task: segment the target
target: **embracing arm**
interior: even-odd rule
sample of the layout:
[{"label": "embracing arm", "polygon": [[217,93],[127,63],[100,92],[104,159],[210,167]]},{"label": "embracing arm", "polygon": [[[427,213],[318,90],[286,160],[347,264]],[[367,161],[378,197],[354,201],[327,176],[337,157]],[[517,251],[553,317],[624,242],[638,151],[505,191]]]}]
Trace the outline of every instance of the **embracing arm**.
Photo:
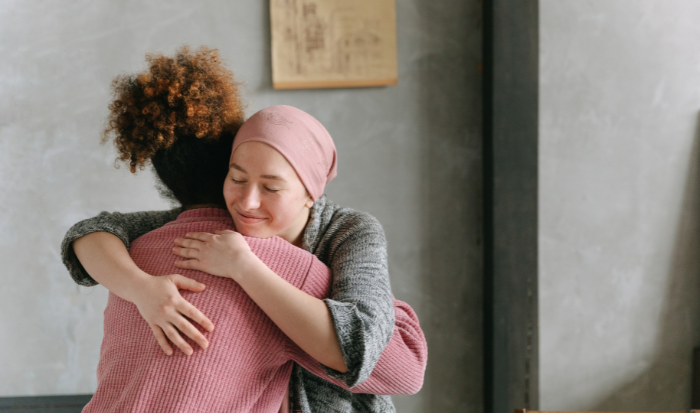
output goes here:
[{"label": "embracing arm", "polygon": [[[314,258],[312,266],[306,274],[304,284],[299,287],[291,284],[277,274],[273,268],[280,269],[280,263],[254,254],[242,235],[231,231],[217,231],[216,234],[204,233],[188,233],[185,238],[176,238],[174,253],[188,260],[175,262],[178,267],[198,270],[235,280],[270,318],[291,340],[288,350],[290,358],[311,372],[341,387],[357,393],[388,394],[414,394],[421,388],[427,359],[427,347],[415,313],[407,304],[397,300],[391,302],[395,319],[389,344],[384,349],[369,378],[357,385],[349,385],[335,376],[349,373],[337,336],[338,326],[334,324],[325,302],[316,297],[328,296],[328,283],[329,269]],[[277,250],[275,257],[288,256],[289,252]],[[294,266],[288,258],[282,260],[285,266]],[[362,330],[355,335],[366,334]],[[258,253],[264,252],[258,247]],[[295,248],[283,241],[290,248]]]},{"label": "embracing arm", "polygon": [[322,366],[307,354],[297,347],[292,345],[290,352],[295,362],[310,372],[341,387],[354,393],[362,393],[392,395],[417,393],[422,387],[427,360],[427,344],[416,315],[408,304],[398,300],[394,300],[396,322],[391,340],[381,355],[369,378],[355,387],[350,388],[342,381],[328,377]]},{"label": "embracing arm", "polygon": [[181,331],[205,349],[208,345],[206,338],[184,316],[198,323],[211,332],[213,325],[204,315],[181,296],[178,290],[185,289],[195,292],[203,291],[205,286],[188,278],[175,274],[158,277],[153,277],[138,268],[129,255],[127,248],[134,239],[175,219],[182,210],[176,209],[169,211],[141,212],[125,214],[103,212],[96,217],[79,222],[68,231],[61,246],[63,261],[76,283],[88,286],[100,284],[119,297],[135,304],[139,311],[151,328],[156,339],[166,354],[172,354],[172,349],[165,337],[166,336],[185,353],[190,355],[193,351],[180,335]]},{"label": "embracing arm", "polygon": [[[179,208],[167,211],[156,211],[125,213],[113,212],[115,213],[102,212],[97,216],[78,222],[69,229],[64,238],[61,245],[61,251],[63,262],[72,277],[78,285],[91,286],[98,284],[85,269],[83,265],[74,252],[74,242],[83,237],[99,232],[112,234],[121,241],[127,250],[133,240],[144,234],[160,227],[176,219],[183,210]],[[97,237],[91,237],[98,243]]]},{"label": "embracing arm", "polygon": [[258,269],[237,270],[232,277],[284,333],[311,356],[323,364],[335,370],[344,372],[348,371],[335,333],[331,316],[328,309],[323,301],[301,290],[284,280],[268,268],[265,264],[258,260]]},{"label": "embracing arm", "polygon": [[353,387],[365,381],[373,371],[383,351],[390,341],[394,332],[395,320],[394,302],[389,280],[386,241],[383,229],[377,220],[369,214],[354,211],[345,217],[338,217],[339,226],[331,225],[334,235],[327,252],[327,256],[320,259],[328,263],[332,273],[331,295],[329,299],[324,300],[331,313],[335,330],[348,371],[344,373],[325,368],[327,376],[340,380],[348,386]]},{"label": "embracing arm", "polygon": [[353,211],[329,230],[333,237],[326,256],[318,258],[323,262],[328,262],[332,275],[331,298],[323,300],[311,296],[283,280],[253,254],[241,234],[230,231],[217,231],[217,234],[190,233],[184,238],[176,238],[173,252],[188,260],[175,262],[177,267],[202,271],[210,274],[234,279],[285,334],[311,356],[323,364],[327,375],[352,387],[367,379],[392,336],[395,322],[393,301],[388,274],[385,236],[381,225],[370,215]]},{"label": "embracing arm", "polygon": [[[319,297],[326,295],[327,288],[315,288],[312,295],[287,281],[275,272],[282,270],[281,265],[294,267],[295,253],[281,250],[277,251],[275,259],[262,258],[253,252],[250,246],[240,233],[224,230],[215,234],[195,232],[186,234],[186,238],[176,238],[173,252],[187,260],[174,262],[177,267],[202,271],[213,275],[233,279],[275,324],[295,343],[317,361],[338,371],[347,371],[334,329],[333,323],[328,309],[325,304]],[[303,254],[314,263],[309,269],[308,261],[304,261],[306,272],[305,279],[312,278],[316,279],[322,272],[328,280],[328,269],[310,254],[280,240],[288,248]],[[260,248],[257,252],[266,255]],[[308,275],[311,271],[316,275]]]}]

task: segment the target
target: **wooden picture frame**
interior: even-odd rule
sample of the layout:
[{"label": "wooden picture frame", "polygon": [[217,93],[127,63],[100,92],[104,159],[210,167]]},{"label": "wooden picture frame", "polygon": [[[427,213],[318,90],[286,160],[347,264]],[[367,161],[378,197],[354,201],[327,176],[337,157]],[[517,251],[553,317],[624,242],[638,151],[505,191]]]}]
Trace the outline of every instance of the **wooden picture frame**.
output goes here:
[{"label": "wooden picture frame", "polygon": [[270,0],[271,40],[273,88],[278,89],[357,87],[396,85],[398,80],[397,67],[396,22],[395,0]]}]

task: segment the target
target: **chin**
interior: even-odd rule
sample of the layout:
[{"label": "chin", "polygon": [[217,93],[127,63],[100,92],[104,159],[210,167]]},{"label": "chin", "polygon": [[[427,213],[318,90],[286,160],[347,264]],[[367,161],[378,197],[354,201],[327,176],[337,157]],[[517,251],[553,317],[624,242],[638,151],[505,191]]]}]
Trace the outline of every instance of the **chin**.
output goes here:
[{"label": "chin", "polygon": [[268,230],[263,228],[252,228],[236,223],[236,231],[245,236],[256,238],[270,238],[275,235]]}]

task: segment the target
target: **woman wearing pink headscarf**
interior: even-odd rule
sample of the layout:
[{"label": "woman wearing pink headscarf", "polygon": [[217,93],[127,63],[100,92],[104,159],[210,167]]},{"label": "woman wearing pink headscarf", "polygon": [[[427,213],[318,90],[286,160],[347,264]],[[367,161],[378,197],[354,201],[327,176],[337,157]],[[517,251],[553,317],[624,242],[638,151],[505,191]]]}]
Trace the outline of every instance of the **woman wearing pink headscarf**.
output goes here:
[{"label": "woman wearing pink headscarf", "polygon": [[[425,341],[401,341],[401,323],[409,319],[395,319],[395,310],[388,277],[384,232],[378,222],[370,215],[335,205],[323,195],[324,186],[336,175],[337,159],[332,139],[324,127],[309,114],[290,106],[275,106],[256,113],[241,127],[234,141],[229,172],[224,185],[224,198],[237,232],[191,233],[175,240],[173,252],[184,258],[177,266],[233,279],[284,333],[304,351],[324,365],[326,375],[351,388],[364,382],[373,372],[381,356],[385,366],[402,361],[382,356],[390,341],[402,347],[390,354],[405,354],[417,361],[410,377],[385,377],[386,380],[412,387],[411,392],[419,390],[425,365]],[[104,214],[77,224],[69,231],[64,242],[64,260],[76,281],[89,285],[91,279],[72,253],[73,241],[80,239],[74,246],[79,257],[90,256],[91,273],[102,271],[114,263],[116,254],[109,248],[102,248],[92,232],[109,232],[117,235],[126,245],[139,235],[173,220],[181,211],[174,211],[128,214]],[[313,254],[330,268],[332,275],[330,298],[323,300],[309,295],[285,281],[254,255],[242,235],[258,238],[278,237]],[[395,411],[389,397],[367,394],[353,394],[296,365],[290,383],[292,409],[307,412],[388,412]],[[202,345],[203,334],[190,325],[178,325],[178,330]],[[182,337],[167,336],[188,355],[193,349]],[[165,336],[155,334],[164,351],[172,352]],[[407,306],[402,314],[415,317]],[[191,317],[193,321],[203,324],[200,317]],[[163,307],[163,315],[173,310]],[[120,263],[117,267],[128,268]]]}]

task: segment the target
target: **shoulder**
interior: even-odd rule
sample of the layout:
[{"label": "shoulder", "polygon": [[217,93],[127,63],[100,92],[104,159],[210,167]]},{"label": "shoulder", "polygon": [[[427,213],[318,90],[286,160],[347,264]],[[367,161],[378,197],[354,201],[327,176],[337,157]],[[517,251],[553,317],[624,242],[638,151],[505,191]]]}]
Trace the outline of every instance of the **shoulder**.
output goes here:
[{"label": "shoulder", "polygon": [[345,207],[341,207],[326,199],[322,214],[326,218],[319,221],[317,251],[322,254],[327,253],[331,254],[341,248],[362,249],[370,248],[382,250],[386,250],[386,240],[384,230],[378,219],[368,213]]},{"label": "shoulder", "polygon": [[321,214],[327,219],[322,219],[320,223],[320,232],[325,233],[332,232],[337,236],[341,236],[345,237],[363,233],[377,233],[384,234],[383,228],[378,219],[366,212],[358,211],[354,209],[340,206],[328,199],[324,197]]},{"label": "shoulder", "polygon": [[[137,241],[143,239],[166,239],[170,242],[176,237],[183,236],[189,232],[207,232],[212,233],[217,230],[235,230],[233,221],[226,211],[227,216],[215,215],[204,215],[203,213],[187,217],[179,216],[180,214],[172,216],[172,220],[163,224],[159,222],[161,225],[139,237]],[[152,219],[152,217],[146,216],[146,219]]]},{"label": "shoulder", "polygon": [[379,234],[384,235],[384,231],[382,226],[379,221],[375,217],[368,213],[354,210],[350,208],[339,208],[333,215],[330,224],[335,230],[336,236],[350,237],[362,234]]}]

